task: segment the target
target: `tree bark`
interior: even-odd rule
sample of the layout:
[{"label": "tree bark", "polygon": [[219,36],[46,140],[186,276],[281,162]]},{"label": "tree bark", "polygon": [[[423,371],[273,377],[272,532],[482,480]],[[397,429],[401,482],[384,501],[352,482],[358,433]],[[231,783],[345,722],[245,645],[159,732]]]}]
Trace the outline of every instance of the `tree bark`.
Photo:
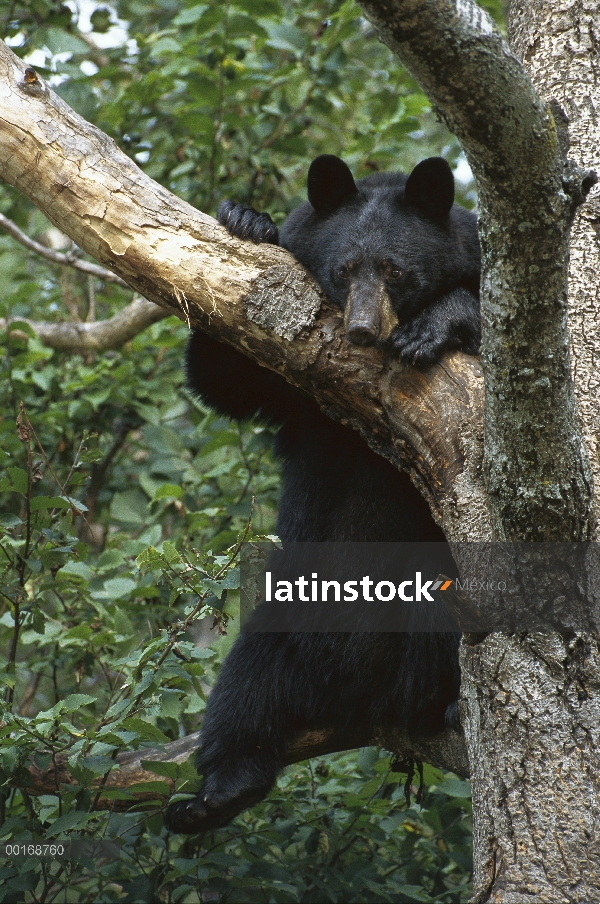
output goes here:
[{"label": "tree bark", "polygon": [[479,363],[458,352],[423,374],[402,365],[382,350],[356,348],[345,341],[341,312],[327,301],[308,273],[285,250],[267,245],[256,246],[236,240],[214,221],[151,180],[105,135],[79,117],[6,47],[0,44],[0,176],[26,194],[62,232],[148,299],[219,339],[233,345],[314,396],[326,413],[360,431],[372,448],[409,472],[449,537],[459,540],[490,537],[490,521],[481,472],[482,383]]},{"label": "tree bark", "polygon": [[[563,133],[569,155],[582,167],[600,171],[600,22],[597,3],[587,0],[553,3],[542,0],[513,0],[508,21],[511,47],[523,62],[539,92],[551,105]],[[600,341],[600,185],[595,185],[576,213],[571,233],[568,300],[571,365],[581,427],[596,488],[600,487],[600,372],[598,368],[598,352]],[[596,532],[599,500],[596,494]]]},{"label": "tree bark", "polygon": [[[469,2],[435,3],[436,23],[431,23],[432,4],[418,0],[364,0],[363,6],[389,46],[402,58],[464,147],[477,180],[481,205],[483,352],[485,383],[485,458],[494,536],[516,540],[580,540],[594,535],[591,475],[577,422],[567,330],[566,278],[571,215],[594,181],[584,168],[598,164],[597,89],[597,9],[583,3],[513,2],[513,12],[520,17],[510,34],[527,46],[527,60],[537,59],[539,70],[531,70],[544,102],[511,75],[519,63],[479,9]],[[591,902],[600,900],[598,733],[600,667],[597,636],[496,635],[466,637],[461,652],[463,720],[471,767],[474,811],[474,902]],[[580,211],[575,232],[573,329],[573,373],[578,381],[577,400],[582,419],[593,416],[583,429],[598,473],[597,330],[597,241],[593,233],[597,202],[588,202]],[[578,138],[571,144],[576,163],[565,161],[567,144],[560,108],[548,102],[557,96],[572,118],[576,109]],[[494,46],[503,46],[505,72],[490,71],[488,64]],[[479,85],[470,76],[469,57],[475,54],[481,62]],[[465,94],[480,113],[479,127],[465,111]],[[583,138],[593,123],[593,139]]]}]

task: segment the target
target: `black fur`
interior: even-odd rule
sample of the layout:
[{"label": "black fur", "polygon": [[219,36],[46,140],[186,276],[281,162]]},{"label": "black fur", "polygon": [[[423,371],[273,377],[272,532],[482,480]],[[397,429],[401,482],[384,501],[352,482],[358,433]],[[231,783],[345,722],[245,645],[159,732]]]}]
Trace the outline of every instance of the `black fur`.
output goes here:
[{"label": "black fur", "polygon": [[[302,728],[359,726],[398,725],[433,732],[456,722],[456,700],[459,690],[458,635],[446,633],[243,633],[234,644],[208,702],[197,763],[205,782],[198,797],[169,806],[166,824],[176,832],[199,832],[226,824],[238,812],[264,798],[284,763],[286,746]],[[373,175],[355,184],[345,163],[327,154],[312,163],[307,181],[310,201],[292,212],[281,231],[280,244],[294,253],[341,309],[353,297],[370,313],[383,285],[399,322],[389,336],[374,336],[404,358],[425,367],[453,347],[477,353],[480,333],[478,300],[479,253],[474,215],[453,205],[452,172],[438,157],[418,165],[409,178],[399,173]],[[186,355],[189,389],[219,412],[239,420],[257,417],[280,426],[274,450],[283,462],[283,487],[277,529],[283,541],[427,541],[440,543],[439,568],[447,573],[453,567],[447,545],[427,506],[406,475],[372,452],[356,433],[328,419],[317,406],[278,375],[251,362],[247,357],[197,331],[192,335]],[[275,243],[278,231],[268,216],[226,201],[219,208],[219,220],[236,236]]]},{"label": "black fur", "polygon": [[227,228],[230,233],[238,238],[250,240],[257,244],[262,243],[279,244],[279,238],[277,228],[268,214],[261,214],[253,208],[248,208],[231,201],[225,200],[220,204],[218,215],[219,222]]},{"label": "black fur", "polygon": [[[349,169],[339,160],[340,178],[346,197],[340,205],[323,214],[307,202],[291,212],[281,231],[280,241],[313,275],[329,297],[343,309],[352,290],[368,306],[375,290],[383,283],[399,322],[388,341],[403,360],[421,367],[429,366],[451,349],[460,348],[470,354],[477,354],[480,342],[479,286],[480,252],[474,214],[452,203],[454,188],[451,170],[442,158],[431,158],[420,163],[409,177],[401,173],[378,173],[356,182],[355,192],[348,192]],[[326,182],[334,198],[338,196],[331,158],[325,155],[312,162],[311,171],[319,169],[321,161],[325,161]],[[396,278],[385,278],[385,271],[401,274]]]}]

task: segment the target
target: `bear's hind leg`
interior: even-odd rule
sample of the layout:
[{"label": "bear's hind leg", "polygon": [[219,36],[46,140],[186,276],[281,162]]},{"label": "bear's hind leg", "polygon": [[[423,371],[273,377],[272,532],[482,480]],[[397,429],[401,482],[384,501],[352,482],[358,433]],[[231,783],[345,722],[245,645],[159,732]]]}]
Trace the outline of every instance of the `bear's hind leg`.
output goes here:
[{"label": "bear's hind leg", "polygon": [[170,830],[183,833],[199,833],[225,825],[237,814],[262,800],[270,790],[284,764],[284,754],[289,738],[295,733],[294,688],[288,677],[286,666],[297,658],[293,635],[277,633],[250,633],[240,635],[226,659],[215,687],[210,696],[202,729],[202,739],[197,758],[197,765],[204,778],[202,787],[194,799],[172,803],[167,810],[166,823]]}]

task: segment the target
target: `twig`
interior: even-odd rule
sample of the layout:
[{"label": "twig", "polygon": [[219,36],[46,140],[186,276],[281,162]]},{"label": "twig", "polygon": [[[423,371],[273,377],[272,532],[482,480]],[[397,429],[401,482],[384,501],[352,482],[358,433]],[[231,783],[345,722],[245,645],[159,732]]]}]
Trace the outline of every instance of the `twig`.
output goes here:
[{"label": "twig", "polygon": [[25,247],[52,262],[77,269],[97,277],[107,282],[112,282],[127,287],[127,283],[111,271],[99,265],[79,259],[74,252],[63,253],[55,251],[35,241],[22,232],[16,224],[4,215],[0,213],[0,227],[8,233]]}]

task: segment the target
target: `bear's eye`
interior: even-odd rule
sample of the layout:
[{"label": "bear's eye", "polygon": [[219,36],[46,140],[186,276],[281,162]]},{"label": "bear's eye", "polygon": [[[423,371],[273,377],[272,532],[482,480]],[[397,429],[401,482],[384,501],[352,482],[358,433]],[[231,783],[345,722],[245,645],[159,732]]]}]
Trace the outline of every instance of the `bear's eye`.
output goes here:
[{"label": "bear's eye", "polygon": [[403,276],[403,271],[398,267],[391,265],[387,265],[384,271],[385,278],[393,280],[398,279]]},{"label": "bear's eye", "polygon": [[347,265],[341,265],[336,271],[335,276],[340,280],[346,280],[350,278],[350,267]]}]

